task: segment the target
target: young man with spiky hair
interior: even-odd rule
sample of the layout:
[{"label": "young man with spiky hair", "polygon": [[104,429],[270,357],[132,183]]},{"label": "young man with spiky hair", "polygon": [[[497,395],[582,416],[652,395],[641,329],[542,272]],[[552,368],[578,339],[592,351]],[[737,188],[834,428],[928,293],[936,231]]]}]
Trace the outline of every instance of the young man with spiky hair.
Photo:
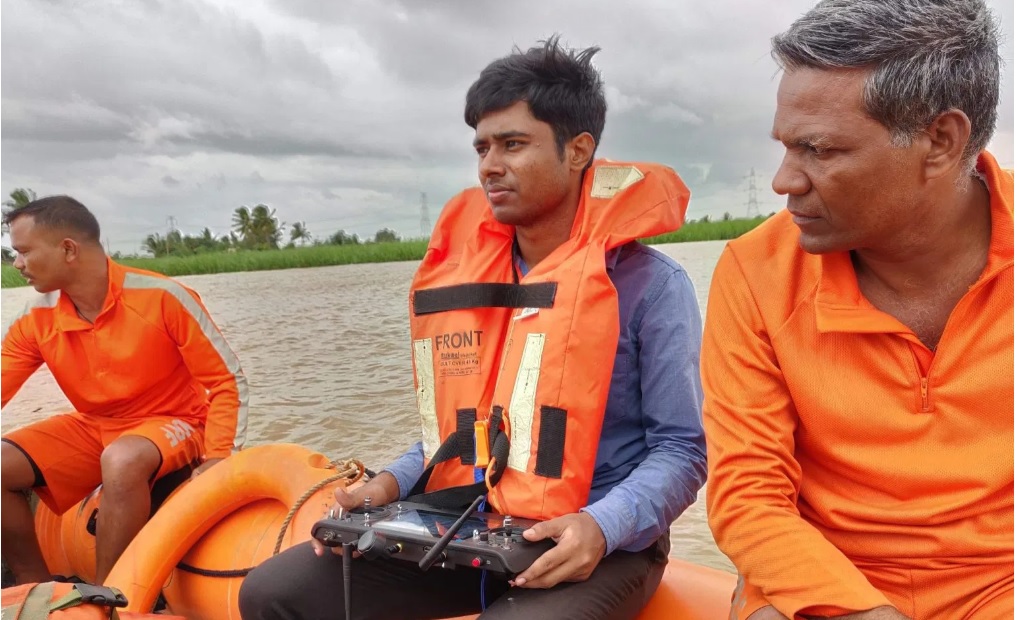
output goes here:
[{"label": "young man with spiky hair", "polygon": [[[438,618],[482,611],[483,618],[634,618],[659,585],[669,553],[668,525],[693,502],[706,474],[698,366],[700,319],[695,293],[687,274],[671,259],[635,241],[679,227],[690,195],[676,174],[663,166],[593,160],[607,114],[601,78],[590,62],[597,49],[566,51],[556,40],[491,62],[467,94],[465,118],[473,129],[481,187],[464,191],[445,206],[412,285],[410,326],[422,441],[361,489],[336,492],[338,506],[350,511],[369,498],[373,507],[406,498],[461,508],[483,492],[490,510],[541,521],[523,535],[532,542],[550,538],[558,543],[510,581],[470,569],[420,571],[416,564],[392,559],[354,562],[352,609],[355,618]],[[245,619],[341,617],[343,608],[341,561],[318,545],[306,544],[269,560],[247,577],[239,596]],[[490,434],[489,444],[477,444],[477,422]],[[478,456],[489,448],[488,466]]]}]

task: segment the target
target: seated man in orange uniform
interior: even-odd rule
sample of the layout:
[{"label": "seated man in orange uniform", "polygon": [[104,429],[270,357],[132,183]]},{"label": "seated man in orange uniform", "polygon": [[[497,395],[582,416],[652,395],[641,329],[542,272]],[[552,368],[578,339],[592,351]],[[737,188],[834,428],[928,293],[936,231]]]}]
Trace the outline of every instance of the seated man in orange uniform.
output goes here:
[{"label": "seated man in orange uniform", "polygon": [[772,134],[787,150],[772,187],[787,198],[787,210],[728,246],[716,268],[709,300],[702,361],[709,466],[708,513],[717,542],[741,573],[731,618],[988,619],[1013,618],[1013,382],[1014,366],[1013,175],[984,150],[993,132],[999,95],[999,57],[995,22],[982,0],[824,0],[773,40],[773,54],[783,70]]},{"label": "seated man in orange uniform", "polygon": [[104,254],[95,217],[81,203],[65,195],[39,199],[5,215],[13,248],[18,254],[14,265],[41,295],[5,328],[2,345],[2,405],[6,404],[40,365],[45,363],[76,410],[4,434],[2,441],[2,555],[19,583],[50,580],[35,534],[33,518],[23,491],[32,488],[55,513],[63,513],[102,483],[103,495],[97,523],[96,580],[100,584],[150,515],[150,484],[158,478],[203,458],[198,473],[241,447],[246,433],[247,385],[238,360],[194,292],[165,276],[118,265]]}]

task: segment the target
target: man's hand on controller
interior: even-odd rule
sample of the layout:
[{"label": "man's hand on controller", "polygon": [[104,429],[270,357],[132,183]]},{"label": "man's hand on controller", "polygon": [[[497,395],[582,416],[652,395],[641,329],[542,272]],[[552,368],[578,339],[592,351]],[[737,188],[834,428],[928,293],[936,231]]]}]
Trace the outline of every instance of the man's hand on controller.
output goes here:
[{"label": "man's hand on controller", "polygon": [[[331,508],[331,513],[337,516],[342,513],[359,508],[363,506],[365,497],[371,497],[371,506],[383,506],[398,498],[399,494],[398,485],[393,476],[387,472],[382,472],[381,474],[364,485],[352,490],[342,486],[337,487],[334,493],[336,502]],[[321,542],[312,538],[311,542],[316,555],[323,556],[327,548]],[[342,545],[331,548],[332,552],[338,555],[342,555]],[[354,557],[358,557],[359,553],[354,550]]]},{"label": "man's hand on controller", "polygon": [[543,554],[526,570],[521,573],[510,583],[515,586],[529,588],[550,588],[564,581],[575,582],[586,580],[604,556],[606,549],[606,540],[600,527],[588,513],[573,513],[537,524],[524,532],[524,539],[533,542],[549,538],[553,539],[557,545]]},{"label": "man's hand on controller", "polygon": [[[334,494],[336,502],[330,509],[330,514],[335,515],[337,517],[344,512],[358,508],[363,505],[363,499],[364,495],[360,493],[366,486],[351,491],[347,491],[346,487],[340,486],[336,488]],[[327,547],[317,540],[312,538],[311,540],[314,551],[317,556],[323,556]],[[331,547],[332,552],[338,555],[342,555],[342,545]],[[354,556],[359,555],[354,550]],[[374,504],[372,497],[372,505]]]}]

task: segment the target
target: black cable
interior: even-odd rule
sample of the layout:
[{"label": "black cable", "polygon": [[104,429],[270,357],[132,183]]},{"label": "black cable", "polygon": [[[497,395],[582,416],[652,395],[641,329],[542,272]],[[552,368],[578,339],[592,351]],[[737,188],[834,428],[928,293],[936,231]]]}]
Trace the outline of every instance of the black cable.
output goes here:
[{"label": "black cable", "polygon": [[351,582],[352,550],[354,543],[345,543],[342,545],[343,551],[342,561],[343,571],[343,578],[345,609],[345,614],[346,620],[352,620],[351,603]]}]

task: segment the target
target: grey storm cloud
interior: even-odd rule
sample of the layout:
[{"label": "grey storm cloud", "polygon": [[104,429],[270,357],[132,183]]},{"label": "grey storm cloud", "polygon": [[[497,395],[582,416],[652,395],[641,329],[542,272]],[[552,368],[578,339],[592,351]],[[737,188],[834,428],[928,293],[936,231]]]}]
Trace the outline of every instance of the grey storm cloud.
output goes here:
[{"label": "grey storm cloud", "polygon": [[[755,170],[762,211],[778,211],[783,202],[767,189],[782,152],[768,137],[777,82],[768,40],[811,6],[811,0],[718,0],[708,3],[685,0],[649,0],[621,5],[600,0],[433,1],[387,0],[155,0],[143,3],[84,0],[5,0],[0,30],[2,109],[0,188],[5,194],[17,187],[76,196],[96,211],[112,248],[135,253],[146,234],[165,231],[171,219],[186,232],[228,232],[232,210],[241,205],[269,204],[285,222],[304,221],[314,235],[324,237],[341,228],[367,237],[386,226],[405,236],[421,235],[420,206],[426,199],[433,222],[442,203],[475,180],[475,158],[461,113],[466,90],[487,62],[557,33],[572,47],[601,46],[595,61],[604,75],[610,111],[599,154],[611,158],[662,162],[676,168],[694,192],[688,216],[744,214],[750,170]],[[1004,0],[990,1],[1003,26],[1005,73],[997,135],[991,146],[1004,164],[1013,166],[1013,4]]]}]

